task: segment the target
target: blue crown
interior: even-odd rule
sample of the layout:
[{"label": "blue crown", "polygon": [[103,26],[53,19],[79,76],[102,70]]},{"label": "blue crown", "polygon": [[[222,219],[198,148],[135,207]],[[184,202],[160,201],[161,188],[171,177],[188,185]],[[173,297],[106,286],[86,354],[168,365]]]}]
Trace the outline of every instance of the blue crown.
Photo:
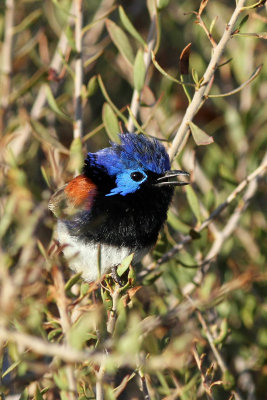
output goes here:
[{"label": "blue crown", "polygon": [[[95,153],[88,153],[86,160],[90,165],[90,167],[100,170],[105,170],[108,175],[116,177],[116,181],[117,187],[113,189],[107,196],[118,194],[125,196],[126,194],[135,192],[146,178],[146,172],[150,171],[159,175],[163,174],[170,169],[170,162],[168,154],[162,144],[157,139],[149,139],[142,134],[126,133],[119,135],[122,144],[111,142],[111,147],[100,150]],[[144,175],[144,179],[138,182],[134,182],[130,177],[132,172],[140,172]]]}]

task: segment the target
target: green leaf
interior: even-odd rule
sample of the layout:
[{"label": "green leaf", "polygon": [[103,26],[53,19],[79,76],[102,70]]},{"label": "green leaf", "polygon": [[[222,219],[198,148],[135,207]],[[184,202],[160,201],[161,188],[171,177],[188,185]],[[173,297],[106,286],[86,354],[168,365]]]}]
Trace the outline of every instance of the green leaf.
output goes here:
[{"label": "green leaf", "polygon": [[106,309],[107,310],[111,310],[113,305],[112,299],[108,291],[102,288],[101,289],[101,295],[103,302],[103,304]]},{"label": "green leaf", "polygon": [[197,219],[198,222],[201,222],[201,216],[199,202],[196,194],[192,187],[188,185],[186,188],[186,193],[188,202],[192,211]]},{"label": "green leaf", "polygon": [[82,296],[86,295],[87,291],[88,293],[89,288],[89,284],[86,282],[82,282],[80,288],[80,295]]},{"label": "green leaf", "polygon": [[53,338],[62,334],[62,330],[61,328],[57,328],[52,330],[48,333],[47,339],[48,337],[48,341],[52,341]]},{"label": "green leaf", "polygon": [[131,254],[123,260],[121,264],[118,266],[117,270],[117,274],[120,276],[122,276],[127,269],[128,269],[132,261],[134,253],[133,255],[133,253]]},{"label": "green leaf", "polygon": [[143,88],[144,84],[146,75],[146,69],[144,61],[144,55],[143,50],[139,49],[136,56],[134,64],[134,68],[133,72],[134,78],[134,87],[139,93]]},{"label": "green leaf", "polygon": [[187,234],[190,230],[190,226],[184,223],[170,210],[168,212],[168,222],[171,226],[174,229],[182,233]]},{"label": "green leaf", "polygon": [[85,61],[83,67],[84,65],[84,69],[85,68],[95,61],[103,54],[103,50],[101,48],[100,50],[90,57]]},{"label": "green leaf", "polygon": [[210,34],[212,34],[213,29],[216,22],[218,18],[218,16],[215,16],[211,22],[209,30]]},{"label": "green leaf", "polygon": [[199,80],[198,73],[193,67],[192,70],[192,77],[196,85],[199,86]]},{"label": "green leaf", "polygon": [[21,362],[21,360],[19,360],[11,364],[9,368],[7,368],[1,376],[3,378],[15,369]]},{"label": "green leaf", "polygon": [[91,337],[92,331],[94,332],[95,327],[99,318],[99,312],[95,310],[95,311],[90,312],[86,312],[82,314],[78,321],[73,324],[70,329],[68,339],[69,337],[69,342],[71,346],[78,350],[82,349],[85,343],[89,338],[89,334]]},{"label": "green leaf", "polygon": [[82,151],[82,143],[80,138],[74,138],[72,142],[70,148],[70,158],[68,166],[68,169],[73,172],[81,170],[81,169],[83,165],[84,159]]},{"label": "green leaf", "polygon": [[105,87],[102,79],[100,75],[98,75],[98,80],[99,86],[104,97],[113,110],[126,125],[127,123],[127,119],[120,111],[115,105],[112,101],[108,94],[108,93]]},{"label": "green leaf", "polygon": [[36,21],[42,14],[42,13],[41,9],[37,9],[33,11],[26,16],[21,23],[14,27],[13,27],[12,31],[13,35],[17,34],[23,31],[28,27],[34,23],[36,23]]},{"label": "green leaf", "polygon": [[129,19],[122,6],[119,6],[119,13],[120,19],[124,27],[135,39],[139,41],[139,43],[145,47],[146,45],[146,43],[142,37],[135,28],[132,23]]},{"label": "green leaf", "polygon": [[76,46],[75,42],[73,29],[69,26],[67,26],[65,31],[66,37],[68,41],[68,43],[72,50],[76,51]]},{"label": "green leaf", "polygon": [[249,19],[249,15],[245,15],[247,16],[244,16],[240,22],[238,27],[237,30],[240,31],[241,29],[245,24],[248,20]]},{"label": "green leaf", "polygon": [[48,187],[51,188],[50,176],[48,174],[44,166],[41,166],[40,169],[43,177]]},{"label": "green leaf", "polygon": [[68,390],[69,385],[68,384],[68,380],[64,368],[62,368],[58,370],[58,372],[53,374],[53,378],[55,382],[56,385],[62,390]]},{"label": "green leaf", "polygon": [[37,386],[34,398],[34,400],[44,400],[44,397],[43,397],[41,392],[40,391],[38,386]]},{"label": "green leaf", "polygon": [[74,275],[66,282],[68,283],[66,283],[64,288],[66,292],[70,290],[79,280],[81,276],[81,273],[78,273]]},{"label": "green leaf", "polygon": [[109,137],[112,141],[117,142],[119,141],[118,136],[118,134],[120,131],[119,125],[117,117],[112,108],[108,103],[104,103],[102,110],[102,117],[106,131]]},{"label": "green leaf", "polygon": [[161,10],[167,7],[169,3],[170,0],[159,0],[157,6],[158,10]]},{"label": "green leaf", "polygon": [[206,134],[205,132],[192,122],[188,122],[193,138],[196,144],[196,145],[200,146],[201,145],[208,145],[214,142],[213,137]]},{"label": "green leaf", "polygon": [[132,65],[134,64],[134,54],[132,48],[128,39],[126,35],[122,29],[112,21],[108,19],[106,21],[106,26],[110,36],[113,42],[118,49],[121,54],[125,59],[127,61]]},{"label": "green leaf", "polygon": [[50,145],[54,148],[60,150],[61,153],[68,154],[69,150],[65,147],[58,141],[56,137],[52,136],[48,129],[43,126],[39,121],[32,119],[30,121],[32,129],[32,132],[35,138],[41,142],[44,142]]},{"label": "green leaf", "polygon": [[140,133],[140,132],[144,134],[145,136],[146,134],[141,125],[139,124],[130,108],[131,107],[127,107],[127,109],[131,118],[136,129],[135,131],[136,133]]},{"label": "green leaf", "polygon": [[45,85],[46,95],[48,103],[52,110],[58,115],[64,119],[70,122],[72,122],[72,119],[68,117],[65,113],[61,111],[57,104],[53,94],[52,91],[48,85]]}]

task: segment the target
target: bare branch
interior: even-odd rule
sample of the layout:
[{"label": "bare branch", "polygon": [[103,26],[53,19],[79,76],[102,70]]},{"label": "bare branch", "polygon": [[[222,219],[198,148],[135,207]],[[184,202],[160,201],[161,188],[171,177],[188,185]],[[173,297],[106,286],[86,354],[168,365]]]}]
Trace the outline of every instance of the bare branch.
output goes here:
[{"label": "bare branch", "polygon": [[1,112],[0,119],[1,117],[0,125],[1,129],[0,130],[3,131],[4,125],[4,116],[6,109],[8,106],[8,102],[11,86],[12,59],[13,28],[14,18],[14,0],[6,0],[5,26],[3,48],[1,61],[2,65],[1,70],[1,75],[0,73],[2,83],[1,84],[2,88],[1,89],[1,101],[0,99]]},{"label": "bare branch", "polygon": [[[261,176],[266,172],[267,166],[267,153],[259,167],[244,179],[231,193],[224,202],[219,205],[211,214],[200,226],[199,228],[195,229],[195,232],[199,233],[207,227],[214,219],[220,215],[223,210],[235,199],[239,193],[243,191],[248,184],[255,179]],[[178,252],[187,244],[193,240],[192,236],[188,235],[183,238],[181,242],[176,245],[169,251],[162,256],[157,262],[158,263],[153,263],[140,273],[139,277],[146,275],[148,271],[150,271],[156,268],[156,266],[160,265],[166,262],[174,256]]]},{"label": "bare branch", "polygon": [[198,90],[196,90],[191,102],[177,131],[171,147],[169,151],[169,155],[171,160],[180,152],[185,144],[189,131],[188,127],[188,123],[192,121],[194,117],[197,113],[199,109],[202,105],[211,88],[211,83],[219,63],[222,55],[225,49],[227,44],[231,38],[234,27],[239,16],[245,3],[245,0],[239,0],[233,13],[228,24],[227,24],[224,32],[221,39],[218,44],[214,50],[209,64],[203,77],[203,83]]},{"label": "bare branch", "polygon": [[81,138],[82,136],[82,107],[81,94],[83,79],[82,49],[82,36],[83,38],[82,31],[83,22],[82,11],[82,4],[83,0],[75,0],[75,42],[76,50],[75,73],[75,86],[74,95],[75,109],[74,128],[73,135],[74,139]]},{"label": "bare branch", "polygon": [[[157,38],[156,37],[157,32],[156,27],[156,18],[157,20],[156,9],[152,18],[149,30],[147,43],[147,47],[144,52],[144,62],[146,71],[146,75],[151,61],[152,52],[156,43]],[[137,118],[138,113],[140,105],[140,97],[141,93],[140,93],[135,89],[133,93],[133,94],[130,107],[131,112],[135,119]],[[130,114],[128,121],[127,126],[128,131],[131,132],[134,130],[134,121]]]}]

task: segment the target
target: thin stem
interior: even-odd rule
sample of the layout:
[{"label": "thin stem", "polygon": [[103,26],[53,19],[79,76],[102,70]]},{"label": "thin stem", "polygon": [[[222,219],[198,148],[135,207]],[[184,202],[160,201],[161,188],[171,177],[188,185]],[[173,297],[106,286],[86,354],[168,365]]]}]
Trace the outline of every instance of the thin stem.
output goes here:
[{"label": "thin stem", "polygon": [[[52,273],[54,280],[54,286],[55,292],[54,292],[60,317],[60,322],[62,327],[62,331],[64,335],[64,341],[67,346],[70,346],[69,339],[69,335],[71,324],[69,314],[67,308],[68,304],[67,303],[67,299],[65,295],[64,283],[62,275],[57,267],[52,269]],[[70,400],[74,400],[76,397],[77,386],[73,366],[70,364],[66,364],[66,371],[69,387],[68,393]]]},{"label": "thin stem", "polygon": [[194,117],[205,100],[205,98],[208,94],[211,87],[210,84],[214,76],[214,75],[227,44],[231,38],[234,27],[239,16],[241,12],[246,0],[239,0],[229,22],[226,26],[225,30],[218,44],[214,50],[211,59],[203,77],[203,83],[198,90],[196,90],[191,102],[177,131],[171,147],[169,151],[169,155],[171,160],[181,151],[185,143],[185,138],[189,130],[188,123],[192,121]]},{"label": "thin stem", "polygon": [[[157,21],[156,9],[152,17],[152,18],[148,35],[147,45],[147,49],[145,49],[144,54],[144,62],[146,71],[146,75],[147,75],[148,69],[151,62],[152,52],[156,43],[157,38],[156,37],[157,30],[156,29],[156,19]],[[133,93],[133,94],[130,107],[132,114],[136,120],[139,111],[140,103],[140,99],[141,93],[140,93],[135,89]],[[134,130],[134,121],[130,114],[128,121],[127,126],[128,131],[131,132]]]},{"label": "thin stem", "polygon": [[1,77],[2,84],[1,95],[1,112],[0,131],[3,131],[4,127],[5,112],[8,106],[8,100],[11,89],[12,58],[13,33],[14,15],[14,0],[6,0],[5,26],[3,48],[1,62],[2,60]]},{"label": "thin stem", "polygon": [[[195,229],[196,232],[199,233],[205,229],[214,219],[218,217],[225,208],[232,203],[235,198],[247,187],[250,182],[266,173],[267,165],[267,153],[266,153],[259,167],[256,169],[241,182],[230,194],[223,203],[220,204],[211,214],[200,226],[200,227]],[[155,269],[157,265],[161,265],[169,260],[187,244],[191,242],[193,239],[191,235],[188,235],[183,238],[183,240],[176,245],[169,251],[162,256],[157,262],[158,263],[153,263],[147,267],[147,269],[142,271],[139,275],[139,277],[146,275],[148,271]]]},{"label": "thin stem", "polygon": [[74,139],[81,138],[82,136],[82,105],[81,94],[83,79],[82,51],[82,29],[83,23],[82,6],[83,0],[75,0],[75,42],[76,50],[75,73],[75,88],[74,92],[75,112],[74,125],[74,129],[73,133]]},{"label": "thin stem", "polygon": [[[111,337],[113,335],[117,318],[117,309],[120,296],[121,288],[120,286],[116,284],[115,289],[112,293],[111,291],[110,294],[112,298],[112,308],[109,314],[107,324],[107,331]],[[105,355],[101,363],[100,364],[99,370],[96,375],[97,380],[96,383],[96,400],[103,400],[104,398],[103,381],[105,373],[105,368],[106,358],[108,354],[107,350],[104,350]]]},{"label": "thin stem", "polygon": [[196,363],[201,375],[202,384],[207,396],[209,400],[213,400],[214,399],[210,388],[207,384],[205,374],[203,373],[202,362],[198,354],[196,347],[194,346],[192,350],[193,355],[195,359]]}]

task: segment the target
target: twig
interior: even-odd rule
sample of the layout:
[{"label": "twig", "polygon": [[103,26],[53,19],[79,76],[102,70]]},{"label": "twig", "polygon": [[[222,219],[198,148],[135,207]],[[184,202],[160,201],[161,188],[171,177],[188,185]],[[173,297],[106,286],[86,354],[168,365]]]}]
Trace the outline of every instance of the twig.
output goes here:
[{"label": "twig", "polygon": [[3,47],[1,61],[2,61],[1,74],[2,87],[1,94],[1,112],[0,131],[2,132],[4,128],[5,113],[8,106],[8,101],[11,88],[12,57],[13,32],[14,14],[14,0],[6,0],[5,26]]},{"label": "twig", "polygon": [[83,79],[82,49],[82,36],[83,38],[82,31],[83,20],[82,9],[82,4],[83,0],[75,0],[75,42],[76,50],[75,73],[75,86],[74,95],[75,109],[74,128],[73,135],[74,139],[81,138],[82,136],[82,105],[81,94]]},{"label": "twig", "polygon": [[[26,334],[21,332],[15,331],[10,330],[0,325],[0,334],[1,340],[5,340],[10,342],[14,342],[18,344],[22,347],[29,349],[37,354],[40,354],[46,356],[57,357],[66,362],[72,363],[85,361],[93,357],[94,352],[84,351],[79,351],[67,345],[63,345],[52,343],[31,335]],[[102,360],[103,354],[97,356],[98,361]]]},{"label": "twig", "polygon": [[[267,166],[267,153],[263,159],[259,167],[255,170],[242,181],[231,193],[224,202],[219,205],[204,222],[200,226],[200,227],[195,229],[195,232],[199,233],[205,229],[212,221],[220,215],[222,211],[236,199],[237,195],[243,191],[250,182],[257,178],[261,176],[266,172]],[[152,263],[137,276],[142,277],[146,275],[148,271],[150,271],[156,268],[156,266],[163,264],[169,260],[187,244],[193,240],[192,236],[186,235],[181,242],[176,245],[169,251],[165,253],[162,257],[157,260],[157,263]]]},{"label": "twig", "polygon": [[[223,359],[221,355],[217,349],[214,343],[212,336],[208,327],[201,313],[198,309],[196,309],[196,313],[199,321],[204,331],[212,351],[223,374],[228,370],[224,360]],[[192,301],[189,297],[188,295],[187,298],[191,301]]]},{"label": "twig", "polygon": [[[144,61],[146,73],[147,76],[147,73],[148,69],[151,62],[152,51],[153,51],[156,41],[156,18],[157,20],[156,9],[153,14],[152,18],[148,35],[147,44],[147,48],[145,49],[144,56]],[[130,107],[132,114],[136,120],[139,110],[141,93],[138,92],[138,90],[134,89]],[[131,132],[134,130],[134,122],[133,117],[132,119],[130,114],[128,121],[127,126],[128,131]]]},{"label": "twig", "polygon": [[149,394],[148,388],[145,375],[143,373],[139,368],[139,375],[141,380],[141,384],[143,395],[144,393],[144,400],[151,400],[151,398]]},{"label": "twig", "polygon": [[202,359],[200,359],[195,345],[192,350],[193,355],[195,359],[196,363],[201,375],[202,384],[208,398],[208,399],[213,400],[213,398],[211,390],[206,381],[206,377],[203,371],[202,363]]},{"label": "twig", "polygon": [[197,23],[201,26],[208,38],[213,48],[216,48],[217,44],[214,39],[212,35],[208,29],[202,18],[200,12],[196,13]]},{"label": "twig", "polygon": [[206,96],[209,98],[214,98],[225,97],[230,96],[237,93],[241,91],[251,83],[260,73],[262,69],[263,65],[264,64],[262,64],[258,66],[249,79],[247,80],[238,87],[228,92],[219,94],[213,94]]},{"label": "twig", "polygon": [[[54,293],[60,317],[60,321],[62,328],[62,332],[63,330],[65,344],[68,346],[70,345],[69,340],[69,335],[71,324],[67,309],[67,305],[68,306],[64,288],[64,283],[62,275],[57,267],[52,267],[52,273],[54,280],[54,287],[55,291]],[[66,372],[69,385],[69,392],[70,400],[72,399],[75,400],[76,396],[77,388],[75,376],[73,367],[69,363],[66,367]]]},{"label": "twig", "polygon": [[[120,296],[121,288],[117,283],[113,292],[109,292],[112,298],[112,308],[108,317],[107,326],[107,332],[112,336],[114,332],[115,325],[117,318],[117,311],[118,303]],[[96,375],[97,379],[96,386],[96,400],[103,400],[104,398],[103,381],[105,373],[105,369],[106,359],[108,353],[107,350],[103,350],[105,354],[103,360],[99,367],[99,370]]]},{"label": "twig", "polygon": [[171,147],[170,146],[169,153],[170,159],[173,160],[177,153],[179,153],[184,145],[189,132],[188,123],[192,121],[194,117],[197,113],[199,109],[202,105],[211,87],[211,83],[220,60],[223,53],[227,44],[231,38],[234,26],[241,12],[246,0],[239,0],[229,22],[226,26],[225,30],[218,44],[214,50],[211,59],[203,77],[203,83],[198,90],[196,90],[191,102],[188,107],[180,126],[177,131]]},{"label": "twig", "polygon": [[[224,360],[222,356],[216,347],[214,343],[214,341],[208,326],[202,314],[199,310],[200,309],[195,309],[196,313],[203,330],[208,341],[211,349],[218,364],[221,370],[224,380],[227,376],[227,372],[228,373],[229,379],[231,375]],[[210,394],[209,398],[212,399],[212,394],[210,390],[207,386],[204,381],[203,383],[205,390],[207,394]],[[191,298],[187,296],[188,300],[192,303],[192,306],[194,303]],[[242,400],[240,393],[238,393],[238,400]],[[232,391],[232,394],[237,394],[237,392]],[[196,352],[195,351],[194,356],[198,356]],[[196,361],[198,360],[195,357]]]},{"label": "twig", "polygon": [[115,291],[114,289],[113,293],[110,293],[112,298],[112,310],[111,310],[108,318],[107,327],[107,332],[111,335],[113,335],[116,321],[117,315],[117,311],[118,303],[120,296],[121,289],[119,285],[116,284]]},{"label": "twig", "polygon": [[103,380],[105,371],[105,360],[103,360],[103,362],[100,366],[99,370],[97,374],[96,389],[96,400],[104,400],[104,399]]},{"label": "twig", "polygon": [[221,232],[217,234],[217,237],[212,246],[210,250],[204,260],[201,267],[197,272],[194,278],[192,283],[188,283],[183,289],[183,293],[184,295],[192,292],[196,286],[200,284],[208,270],[212,261],[217,256],[226,240],[233,232],[237,226],[241,216],[248,206],[251,199],[254,195],[256,191],[257,187],[257,182],[253,179],[249,184],[247,189],[243,197],[238,204],[236,208],[232,214],[224,228]]},{"label": "twig", "polygon": [[[62,55],[65,55],[69,47],[68,38],[63,30],[58,43],[58,44],[51,62],[49,68],[57,73],[59,72],[62,65]],[[28,139],[31,133],[32,128],[29,122],[20,132],[16,137],[9,145],[11,147],[13,155],[15,156],[19,155],[23,150],[24,146]],[[30,113],[31,118],[36,119],[40,119],[42,110],[45,105],[46,101],[46,84],[43,84],[40,89],[35,100]],[[73,14],[74,8],[75,0],[73,0],[70,10],[70,15],[67,24],[71,26],[74,24]]]}]

